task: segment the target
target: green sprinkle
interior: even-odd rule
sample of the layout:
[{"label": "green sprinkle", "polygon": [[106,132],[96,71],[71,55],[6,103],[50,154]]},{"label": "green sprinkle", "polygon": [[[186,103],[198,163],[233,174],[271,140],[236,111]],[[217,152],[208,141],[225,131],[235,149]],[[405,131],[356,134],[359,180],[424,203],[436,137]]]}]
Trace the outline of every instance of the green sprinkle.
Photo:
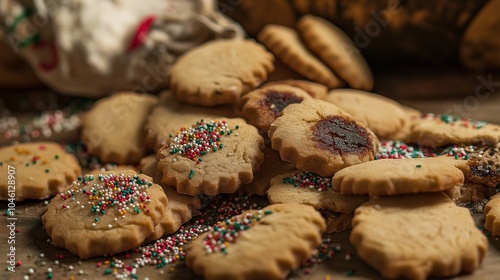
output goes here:
[{"label": "green sprinkle", "polygon": [[238,124],[237,126],[236,124],[235,129],[239,129],[240,128]]},{"label": "green sprinkle", "polygon": [[53,274],[49,272],[47,275],[47,279],[52,279],[53,278]]},{"label": "green sprinkle", "polygon": [[190,170],[189,177],[189,179],[192,179],[194,175],[194,170]]},{"label": "green sprinkle", "polygon": [[106,269],[104,272],[105,276],[106,275],[112,274],[113,270],[111,269]]},{"label": "green sprinkle", "polygon": [[416,167],[417,168],[421,168],[421,164],[417,164]]},{"label": "green sprinkle", "polygon": [[95,219],[96,223],[99,219],[97,216]]},{"label": "green sprinkle", "polygon": [[45,173],[49,173],[50,170],[49,169],[45,169]]},{"label": "green sprinkle", "polygon": [[272,210],[267,210],[263,212],[265,213],[263,214],[268,215],[273,213]]},{"label": "green sprinkle", "polygon": [[3,166],[3,162],[0,162],[0,166]]},{"label": "green sprinkle", "polygon": [[29,165],[29,163],[26,163],[25,166],[28,167]]},{"label": "green sprinkle", "polygon": [[55,155],[55,157],[54,157],[56,160],[59,159],[59,155]]}]

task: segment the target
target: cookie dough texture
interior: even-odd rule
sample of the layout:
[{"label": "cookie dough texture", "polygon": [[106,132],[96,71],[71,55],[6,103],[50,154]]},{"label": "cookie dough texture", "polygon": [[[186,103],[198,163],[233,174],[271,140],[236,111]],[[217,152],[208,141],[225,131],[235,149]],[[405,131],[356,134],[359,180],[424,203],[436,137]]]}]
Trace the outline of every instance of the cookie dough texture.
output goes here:
[{"label": "cookie dough texture", "polygon": [[[321,243],[321,236],[325,229],[325,223],[321,215],[310,206],[294,204],[279,204],[266,207],[262,211],[272,211],[272,214],[263,216],[261,220],[247,230],[240,232],[238,238],[227,247],[227,254],[219,252],[208,254],[202,242],[209,232],[200,236],[188,246],[186,261],[187,266],[193,269],[196,274],[201,275],[207,280],[222,279],[283,279],[290,271],[298,266],[302,260],[310,256],[315,247]],[[251,210],[244,213],[255,213],[259,210]]]},{"label": "cookie dough texture", "polygon": [[[148,211],[144,210],[139,213],[134,213],[131,208],[122,218],[117,209],[112,207],[108,208],[105,214],[91,212],[89,196],[79,193],[74,196],[75,200],[63,199],[60,194],[53,198],[47,207],[47,211],[42,217],[43,224],[55,247],[64,248],[83,259],[106,254],[113,254],[129,250],[139,246],[149,236],[154,233],[155,228],[160,222],[167,206],[168,201],[161,187],[155,184],[143,190],[151,197],[151,202],[146,204]],[[152,178],[142,174],[137,174],[133,171],[121,171],[117,174],[114,170],[102,173],[103,177],[116,174],[124,177],[136,175],[150,183]],[[105,185],[94,176],[95,184]],[[98,221],[94,220],[97,216]],[[62,207],[63,203],[66,207]]]},{"label": "cookie dough texture", "polygon": [[102,162],[112,162],[118,164],[128,164],[138,163],[141,158],[145,156],[148,150],[144,144],[145,138],[144,127],[147,117],[158,101],[157,96],[143,94],[139,94],[128,92],[122,92],[100,100],[96,102],[90,111],[86,112],[82,119],[82,140],[92,155],[96,155]]},{"label": "cookie dough texture", "polygon": [[168,186],[161,183],[162,174],[158,171],[156,156],[153,154],[142,159],[139,166],[140,172],[151,177],[152,177],[154,183],[162,187],[168,199],[168,204],[164,211],[164,214],[159,224],[155,227],[155,231],[146,240],[146,242],[156,240],[167,234],[171,234],[177,231],[180,227],[182,225],[191,219],[194,214],[201,208],[201,203],[199,197],[179,194],[176,191],[172,186]]},{"label": "cookie dough texture", "polygon": [[147,119],[145,126],[145,142],[146,146],[156,151],[162,146],[166,144],[169,136],[178,132],[180,128],[189,126],[197,121],[204,119],[206,120],[223,117],[231,117],[235,116],[235,111],[233,107],[226,105],[207,107],[186,104],[179,101],[171,91],[164,91],[159,96],[159,101],[153,109]]},{"label": "cookie dough texture", "polygon": [[[17,144],[9,146],[0,147],[0,169],[2,173],[0,177],[0,200],[6,200],[14,194],[16,201],[21,201],[27,199],[45,199],[60,192],[75,180],[81,175],[81,168],[76,158],[72,155],[67,153],[59,144],[50,142],[32,142],[34,143]],[[13,193],[14,188],[8,188],[15,185],[15,193]],[[13,176],[9,179],[9,174]]]},{"label": "cookie dough texture", "polygon": [[401,130],[405,129],[410,121],[410,117],[405,108],[395,101],[374,93],[359,90],[347,89],[337,89],[329,92],[325,100],[337,106],[351,115],[353,119],[363,124],[375,133],[380,139],[398,140],[400,136]]},{"label": "cookie dough texture", "polygon": [[270,24],[263,28],[263,29],[258,35],[258,40],[262,43],[277,57],[286,65],[301,75],[306,77],[311,80],[325,85],[330,88],[340,87],[344,83],[332,71],[312,54],[307,49],[302,43],[297,32],[293,29],[288,27]]},{"label": "cookie dough texture", "polygon": [[233,103],[242,95],[255,88],[267,79],[267,75],[274,70],[274,56],[265,50],[263,46],[251,40],[217,40],[202,45],[191,50],[179,58],[170,70],[170,87],[178,99],[189,104],[208,106]]},{"label": "cookie dough texture", "polygon": [[279,151],[281,158],[286,161],[294,162],[297,168],[324,176],[331,176],[340,169],[367,161],[373,160],[378,148],[378,140],[371,130],[352,120],[351,116],[336,106],[327,102],[319,100],[305,100],[301,103],[290,105],[282,111],[282,115],[273,122],[269,130],[269,136],[272,141],[272,147]]},{"label": "cookie dough texture", "polygon": [[484,227],[488,230],[494,235],[500,235],[500,194],[495,194],[497,195],[492,196],[486,205],[484,214],[485,216],[485,222]]},{"label": "cookie dough texture", "polygon": [[477,268],[487,253],[488,242],[484,234],[478,230],[470,214],[468,209],[456,206],[454,202],[441,192],[435,193],[407,195],[393,197],[379,197],[371,200],[356,210],[350,237],[350,242],[355,246],[358,256],[381,273],[383,277],[390,279],[426,279],[430,277],[450,277],[455,276],[462,272],[471,273]]},{"label": "cookie dough texture", "polygon": [[454,166],[450,161],[439,158],[412,158],[408,159],[384,159],[367,162],[351,166],[339,171],[333,177],[332,182],[332,188],[337,191],[343,194],[367,194],[371,196],[406,194],[426,192],[436,192],[450,189],[454,187],[462,186],[464,182],[464,175],[462,171]]},{"label": "cookie dough texture", "polygon": [[213,121],[225,120],[230,128],[233,129],[237,126],[240,127],[230,135],[221,137],[221,141],[224,147],[214,152],[209,152],[201,157],[203,162],[199,162],[177,154],[171,154],[169,145],[164,146],[157,152],[158,165],[158,169],[163,173],[162,182],[167,185],[175,186],[178,193],[192,195],[204,194],[209,195],[215,195],[219,193],[234,193],[242,184],[249,183],[253,180],[253,173],[258,171],[264,159],[262,151],[264,148],[264,140],[259,134],[256,128],[246,123],[243,119],[237,118],[231,119],[217,119]]},{"label": "cookie dough texture", "polygon": [[297,22],[297,28],[304,41],[307,46],[311,50],[342,79],[348,83],[352,88],[366,90],[371,90],[373,87],[373,78],[370,70],[359,49],[355,47],[352,41],[344,32],[334,25],[324,19],[310,15],[305,15]]}]

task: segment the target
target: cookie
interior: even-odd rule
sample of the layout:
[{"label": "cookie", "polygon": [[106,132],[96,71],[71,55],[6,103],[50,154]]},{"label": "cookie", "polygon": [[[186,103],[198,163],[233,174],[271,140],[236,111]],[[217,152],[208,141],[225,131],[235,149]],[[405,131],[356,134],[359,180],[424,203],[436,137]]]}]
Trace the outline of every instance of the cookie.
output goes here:
[{"label": "cookie", "polygon": [[145,174],[152,177],[154,183],[160,185],[163,189],[168,199],[168,204],[164,211],[164,214],[160,222],[156,227],[154,233],[147,238],[145,242],[156,240],[165,235],[176,232],[180,227],[182,225],[191,219],[194,214],[201,208],[201,200],[197,197],[179,194],[176,191],[173,187],[165,185],[161,183],[162,175],[158,170],[156,157],[155,155],[151,155],[144,158],[140,161],[139,168],[142,174]]},{"label": "cookie", "polygon": [[206,280],[221,279],[282,279],[293,269],[298,267],[301,261],[310,256],[312,252],[321,242],[321,236],[325,229],[325,223],[321,215],[310,206],[295,204],[279,204],[269,206],[261,210],[250,210],[214,226],[212,230],[199,236],[195,241],[188,245],[186,259],[186,265],[194,270],[195,274],[202,275]]},{"label": "cookie", "polygon": [[238,109],[242,117],[250,124],[256,127],[260,130],[268,130],[271,124],[281,113],[284,108],[291,104],[301,103],[304,100],[313,98],[304,91],[296,87],[285,85],[271,85],[255,90],[242,97],[238,105]]},{"label": "cookie", "polygon": [[492,188],[486,185],[468,182],[464,182],[463,186],[458,186],[450,189],[444,192],[455,202],[460,203],[481,202],[488,199],[489,197],[494,196],[496,192],[495,188]]},{"label": "cookie", "polygon": [[377,94],[372,93],[359,90],[347,89],[337,89],[329,92],[325,100],[335,105],[350,114],[353,119],[363,124],[375,133],[380,139],[397,140],[401,131],[410,122],[409,117],[404,108],[397,102]]},{"label": "cookie", "polygon": [[161,220],[168,201],[161,187],[153,183],[151,178],[142,174],[137,174],[133,171],[121,171],[117,174],[114,170],[97,175],[87,175],[72,184],[69,188],[52,199],[47,208],[46,212],[42,217],[43,224],[55,247],[64,248],[83,259],[106,254],[113,254],[129,250],[139,246],[147,237],[151,235]]},{"label": "cookie", "polygon": [[373,160],[378,148],[378,140],[372,131],[355,121],[345,112],[334,105],[324,101],[314,100],[305,100],[300,104],[293,104],[284,109],[281,116],[276,119],[272,124],[269,131],[273,149],[278,150],[283,160],[295,163],[297,169],[313,172],[325,177],[331,176],[339,170],[348,166],[368,161]]},{"label": "cookie", "polygon": [[267,142],[263,151],[264,157],[264,161],[261,166],[259,171],[254,174],[254,179],[250,183],[244,184],[238,189],[238,193],[243,193],[251,195],[255,194],[258,195],[265,195],[270,186],[271,179],[278,175],[295,170],[295,165],[292,163],[286,162],[282,160],[278,152],[271,148]]},{"label": "cookie", "polygon": [[356,249],[358,256],[381,273],[383,277],[391,279],[426,279],[430,277],[450,277],[455,276],[462,272],[471,273],[477,268],[487,253],[488,242],[484,234],[478,230],[467,208],[458,207],[451,199],[441,192],[431,193],[407,195],[391,197],[379,197],[371,200],[357,209],[352,223],[353,228],[350,237],[350,241]]},{"label": "cookie", "polygon": [[411,158],[409,159],[383,159],[354,165],[341,170],[334,175],[332,181],[332,188],[337,191],[343,194],[367,194],[371,196],[406,194],[428,192],[436,192],[450,189],[454,187],[463,185],[464,181],[464,175],[461,170],[457,168],[448,161],[438,158]]},{"label": "cookie", "polygon": [[433,147],[433,148],[452,144],[461,145],[481,144],[484,145],[496,145],[500,140],[500,126],[481,121],[477,121],[452,115],[423,114],[420,119],[415,121],[407,140],[412,143],[416,143],[423,146]]},{"label": "cookie", "polygon": [[158,163],[158,168],[163,174],[162,183],[176,187],[177,193],[192,195],[204,194],[213,196],[219,193],[234,193],[240,185],[253,181],[253,173],[259,170],[260,166],[264,159],[262,151],[265,143],[256,128],[246,123],[243,119],[234,118],[230,119],[202,120],[188,128],[183,128],[170,139],[170,143],[159,150],[157,155]]},{"label": "cookie", "polygon": [[485,222],[484,227],[488,230],[494,235],[500,235],[500,220],[497,218],[500,217],[500,193],[495,195],[488,201],[489,202],[485,205],[485,209],[484,213],[485,217]]},{"label": "cookie", "polygon": [[328,90],[328,89],[325,85],[309,81],[303,80],[297,80],[290,79],[286,80],[280,80],[272,82],[267,83],[261,86],[264,87],[278,85],[287,85],[299,88],[306,92],[311,96],[314,98],[319,99],[323,99],[327,96]]},{"label": "cookie", "polygon": [[295,71],[311,80],[325,85],[330,88],[336,88],[343,85],[343,81],[338,78],[333,72],[312,54],[310,53],[302,43],[296,31],[288,27],[270,24],[266,26],[258,35],[258,40],[262,43],[277,57],[285,64]]},{"label": "cookie", "polygon": [[304,41],[307,46],[311,50],[342,79],[348,83],[352,88],[370,91],[373,87],[373,77],[367,64],[360,52],[354,45],[351,39],[341,30],[336,26],[329,22],[316,16],[306,15],[301,18],[297,23],[297,28]]},{"label": "cookie", "polygon": [[73,155],[69,154],[57,143],[45,142],[18,144],[8,146],[0,147],[0,169],[5,175],[0,176],[0,200],[6,200],[14,198],[17,202],[27,199],[45,199],[60,192],[75,180],[81,175],[81,168],[77,160]]},{"label": "cookie", "polygon": [[332,189],[332,177],[322,177],[314,173],[297,170],[274,177],[271,181],[271,186],[267,192],[269,200],[271,204],[284,203],[294,203],[310,205],[319,210],[323,209],[341,213],[353,213],[356,208],[367,201],[369,197],[362,195],[343,195]]},{"label": "cookie", "polygon": [[469,154],[469,158],[467,161],[467,166],[466,179],[472,182],[484,184],[491,187],[497,187],[500,183],[500,143],[493,146],[473,146]]},{"label": "cookie", "polygon": [[169,81],[170,87],[178,99],[189,104],[208,106],[233,103],[238,100],[240,96],[255,88],[267,79],[267,75],[274,70],[273,62],[274,58],[272,54],[268,52],[259,44],[251,40],[215,40],[192,49],[179,58],[171,68]]},{"label": "cookie", "polygon": [[171,91],[163,91],[159,97],[159,101],[150,114],[147,119],[145,127],[146,134],[145,139],[146,146],[156,151],[168,142],[169,135],[177,133],[180,127],[185,127],[190,125],[201,119],[209,119],[223,117],[231,117],[235,116],[235,111],[233,107],[225,105],[220,106],[208,107],[195,106],[179,102],[175,96]]},{"label": "cookie", "polygon": [[138,163],[141,158],[145,156],[148,150],[144,144],[145,134],[143,130],[147,116],[158,101],[157,97],[150,95],[127,92],[122,92],[100,100],[95,103],[91,110],[85,113],[82,119],[82,140],[88,149],[89,153],[98,157],[102,162],[112,162],[118,164],[129,164]]}]

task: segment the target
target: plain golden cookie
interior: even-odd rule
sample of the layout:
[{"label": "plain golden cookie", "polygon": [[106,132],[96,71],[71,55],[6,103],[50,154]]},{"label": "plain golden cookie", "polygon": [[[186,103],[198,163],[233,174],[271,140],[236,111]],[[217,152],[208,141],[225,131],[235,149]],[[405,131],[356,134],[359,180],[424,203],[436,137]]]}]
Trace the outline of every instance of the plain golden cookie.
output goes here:
[{"label": "plain golden cookie", "polygon": [[436,192],[450,189],[454,187],[463,185],[464,181],[464,176],[463,172],[448,161],[438,158],[411,158],[407,159],[383,159],[354,165],[341,170],[334,175],[332,181],[332,188],[337,191],[343,194],[367,194],[371,196],[406,194],[428,192]]},{"label": "plain golden cookie", "polygon": [[2,147],[0,147],[0,170],[2,174],[0,177],[0,200],[14,199],[20,201],[27,199],[45,199],[59,193],[81,175],[81,168],[76,158],[72,155],[67,153],[59,144],[50,142],[32,142],[34,143],[18,144]]},{"label": "plain golden cookie", "polygon": [[280,84],[286,85],[293,86],[301,89],[306,92],[311,96],[314,98],[319,99],[325,99],[326,96],[328,92],[328,88],[324,85],[319,83],[303,80],[286,79],[288,80],[280,80],[272,82],[267,83],[261,86],[264,87],[276,85],[282,85]]},{"label": "plain golden cookie", "polygon": [[359,90],[349,89],[337,89],[329,92],[328,96],[324,100],[333,104],[350,114],[353,119],[363,124],[375,133],[381,139],[394,140],[398,140],[400,132],[407,126],[410,121],[409,116],[403,107],[397,102],[377,94]]},{"label": "plain golden cookie", "polygon": [[147,117],[158,101],[157,96],[128,92],[117,93],[109,97],[101,99],[94,104],[90,111],[86,112],[82,118],[82,140],[91,154],[96,156],[102,161],[107,163],[126,164],[138,163],[141,158],[145,156],[148,150],[144,144],[145,138],[145,134],[143,130]]},{"label": "plain golden cookie", "polygon": [[117,174],[114,170],[97,175],[87,175],[74,182],[69,188],[52,199],[47,208],[46,212],[42,217],[43,224],[55,247],[64,248],[83,259],[126,251],[138,247],[147,237],[151,235],[161,220],[168,201],[161,187],[153,183],[151,178],[142,174],[137,174],[133,171],[121,171]]},{"label": "plain golden cookie", "polygon": [[246,123],[243,119],[236,118],[232,119],[221,119],[200,121],[190,127],[181,129],[178,134],[172,136],[169,143],[161,148],[157,154],[158,168],[163,174],[162,183],[176,187],[177,193],[192,195],[204,194],[213,196],[219,193],[234,193],[242,184],[249,183],[253,180],[253,173],[258,171],[264,159],[262,151],[264,147],[264,142],[257,129]]},{"label": "plain golden cookie", "polygon": [[468,209],[456,206],[454,202],[442,192],[374,198],[356,210],[352,224],[353,228],[350,237],[350,241],[356,249],[357,253],[361,259],[380,272],[383,277],[390,279],[426,279],[430,277],[451,277],[462,273],[472,273],[479,265],[486,255],[488,244],[487,238],[476,226]]},{"label": "plain golden cookie", "polygon": [[341,29],[324,19],[310,15],[305,15],[297,22],[297,28],[304,41],[307,46],[311,50],[342,79],[348,83],[352,88],[371,91],[373,87],[373,77],[367,64],[360,52],[354,45],[352,41]]},{"label": "plain golden cookie", "polygon": [[170,87],[178,99],[189,104],[208,106],[233,103],[238,100],[240,96],[255,88],[267,79],[267,75],[274,70],[273,62],[274,58],[272,54],[266,51],[264,47],[252,40],[235,40],[214,40],[192,49],[179,58],[170,70]]},{"label": "plain golden cookie", "polygon": [[281,116],[276,119],[272,124],[269,131],[273,149],[278,150],[283,160],[295,163],[296,167],[305,171],[314,172],[322,176],[332,176],[339,170],[346,167],[368,161],[373,160],[377,152],[379,144],[377,138],[372,131],[352,119],[349,114],[332,104],[324,101],[314,100],[305,100],[299,104],[293,104],[284,109]]},{"label": "plain golden cookie", "polygon": [[321,243],[321,237],[325,229],[325,222],[319,213],[310,206],[295,204],[279,204],[269,206],[261,210],[250,210],[214,226],[212,230],[199,236],[195,241],[188,245],[186,259],[186,265],[194,270],[195,274],[202,275],[206,280],[223,279],[284,279],[291,270],[298,267],[301,261],[310,256],[315,248]]},{"label": "plain golden cookie", "polygon": [[304,100],[313,98],[309,94],[301,89],[296,87],[285,85],[271,85],[252,91],[241,98],[238,108],[242,117],[250,124],[256,127],[260,130],[268,130],[272,122],[280,115],[284,108],[291,104],[301,103]]},{"label": "plain golden cookie", "polygon": [[180,226],[189,221],[192,217],[201,207],[201,203],[199,198],[195,196],[182,195],[176,192],[175,188],[165,185],[161,183],[162,175],[159,171],[156,157],[155,155],[151,155],[144,158],[140,161],[139,168],[141,173],[152,177],[154,183],[162,187],[168,199],[168,204],[164,211],[164,215],[159,223],[156,227],[154,233],[149,236],[146,240],[146,242],[156,240],[165,235],[175,233],[180,227]]},{"label": "plain golden cookie", "polygon": [[159,101],[148,117],[145,126],[145,140],[146,146],[156,151],[168,142],[169,136],[178,132],[179,128],[188,126],[202,119],[210,119],[224,117],[231,117],[235,116],[235,109],[231,106],[225,105],[209,107],[205,107],[186,104],[179,101],[177,99],[171,91],[164,91],[159,96]]},{"label": "plain golden cookie", "polygon": [[412,143],[416,143],[420,145],[435,148],[448,145],[470,145],[474,144],[491,145],[496,145],[500,140],[500,126],[481,121],[477,121],[452,115],[423,114],[420,119],[414,122],[407,140]]},{"label": "plain golden cookie", "polygon": [[288,27],[276,25],[267,25],[258,35],[258,40],[262,43],[277,57],[286,65],[295,71],[311,80],[325,85],[330,88],[335,88],[339,87],[344,83],[333,72],[313,55],[306,48],[302,43],[296,31]]},{"label": "plain golden cookie", "polygon": [[499,193],[490,198],[490,199],[486,205],[485,204],[485,209],[484,213],[485,217],[485,222],[484,227],[488,230],[494,235],[500,235],[500,218],[499,220],[500,214],[500,193]]}]

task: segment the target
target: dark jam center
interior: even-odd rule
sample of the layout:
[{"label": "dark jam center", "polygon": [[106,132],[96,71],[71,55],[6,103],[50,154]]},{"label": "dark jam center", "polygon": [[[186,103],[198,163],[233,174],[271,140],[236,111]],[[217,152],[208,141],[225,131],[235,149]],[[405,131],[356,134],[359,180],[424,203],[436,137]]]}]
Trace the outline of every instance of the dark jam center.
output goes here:
[{"label": "dark jam center", "polygon": [[344,118],[340,116],[331,116],[317,122],[312,128],[314,140],[320,148],[327,150],[333,153],[342,155],[347,154],[360,154],[368,152],[372,149],[372,142],[371,136],[365,128],[359,126],[353,121]]},{"label": "dark jam center", "polygon": [[299,97],[294,94],[290,92],[281,92],[273,90],[267,90],[265,98],[260,103],[267,108],[269,108],[271,112],[275,115],[279,115],[284,108],[291,104],[299,103],[303,101],[303,98]]}]

